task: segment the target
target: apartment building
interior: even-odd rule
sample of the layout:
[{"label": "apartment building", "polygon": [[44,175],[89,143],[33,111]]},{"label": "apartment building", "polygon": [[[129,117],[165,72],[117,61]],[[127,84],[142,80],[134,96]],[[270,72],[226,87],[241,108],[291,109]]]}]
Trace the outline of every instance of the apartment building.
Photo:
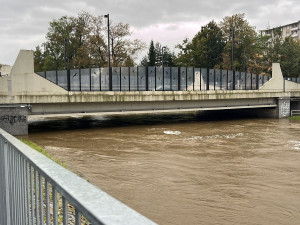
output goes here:
[{"label": "apartment building", "polygon": [[297,22],[281,26],[274,28],[263,30],[262,31],[263,34],[270,36],[271,39],[274,35],[273,30],[278,28],[281,29],[282,33],[282,37],[284,38],[290,36],[294,39],[296,40],[300,40],[300,21]]}]

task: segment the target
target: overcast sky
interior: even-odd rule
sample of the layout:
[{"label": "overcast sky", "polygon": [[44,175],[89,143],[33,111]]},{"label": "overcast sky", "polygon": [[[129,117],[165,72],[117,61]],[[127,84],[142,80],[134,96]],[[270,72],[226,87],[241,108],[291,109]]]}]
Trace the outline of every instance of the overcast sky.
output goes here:
[{"label": "overcast sky", "polygon": [[12,65],[16,58],[20,49],[30,49],[34,50],[36,46],[43,43],[49,26],[49,22],[65,15],[70,16],[77,16],[79,12],[83,10],[88,12],[95,16],[109,13],[111,19],[115,22],[120,22],[129,23],[132,29],[134,37],[142,40],[148,44],[151,40],[158,41],[163,45],[168,45],[172,51],[175,44],[181,43],[184,38],[191,38],[205,25],[212,20],[219,22],[226,16],[230,16],[237,13],[245,13],[250,25],[255,26],[258,30],[267,28],[267,26],[273,27],[295,22],[300,21],[300,7],[299,0],[87,0],[83,1],[73,0],[0,0],[0,63]]}]

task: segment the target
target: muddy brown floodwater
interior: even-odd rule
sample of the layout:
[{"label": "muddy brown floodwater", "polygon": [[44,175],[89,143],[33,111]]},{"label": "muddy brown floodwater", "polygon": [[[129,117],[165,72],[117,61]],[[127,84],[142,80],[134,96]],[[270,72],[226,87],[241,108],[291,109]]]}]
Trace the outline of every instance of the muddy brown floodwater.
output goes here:
[{"label": "muddy brown floodwater", "polygon": [[182,117],[166,115],[168,116],[142,117],[91,117],[83,119],[75,118],[58,122],[42,119],[31,124],[29,139],[45,147],[48,152],[65,163],[70,168],[80,173],[89,181],[116,198],[157,223],[162,225],[235,224],[253,225],[258,224],[300,224],[300,121],[285,119],[247,119],[206,121],[197,119],[194,115],[186,115]]}]

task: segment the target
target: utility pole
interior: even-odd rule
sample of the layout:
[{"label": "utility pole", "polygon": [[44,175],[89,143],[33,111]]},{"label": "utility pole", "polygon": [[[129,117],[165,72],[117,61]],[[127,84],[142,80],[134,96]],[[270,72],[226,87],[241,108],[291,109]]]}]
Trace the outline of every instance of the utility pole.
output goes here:
[{"label": "utility pole", "polygon": [[104,15],[105,18],[107,18],[108,35],[108,61],[109,77],[109,90],[112,91],[112,73],[111,68],[110,53],[110,29],[109,14]]}]

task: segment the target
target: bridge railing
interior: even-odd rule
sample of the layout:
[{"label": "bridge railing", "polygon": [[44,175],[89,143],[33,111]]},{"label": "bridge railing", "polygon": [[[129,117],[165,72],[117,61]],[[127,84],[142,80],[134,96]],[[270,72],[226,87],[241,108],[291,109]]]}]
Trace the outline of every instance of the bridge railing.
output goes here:
[{"label": "bridge railing", "polygon": [[110,72],[109,68],[100,68],[78,69],[40,72],[36,73],[56,84],[69,91],[187,91],[218,90],[254,90],[258,89],[267,82],[270,78],[269,76],[259,75],[255,74],[229,70],[221,70],[202,68],[180,67],[112,67]]},{"label": "bridge railing", "polygon": [[291,81],[296,83],[300,83],[300,77],[284,77],[285,80]]},{"label": "bridge railing", "polygon": [[86,181],[57,164],[43,155],[24,144],[4,131],[0,129],[0,224],[11,225],[24,225],[65,224],[103,224],[110,225],[133,224],[138,225],[142,224],[151,225],[155,223],[144,217]]}]

